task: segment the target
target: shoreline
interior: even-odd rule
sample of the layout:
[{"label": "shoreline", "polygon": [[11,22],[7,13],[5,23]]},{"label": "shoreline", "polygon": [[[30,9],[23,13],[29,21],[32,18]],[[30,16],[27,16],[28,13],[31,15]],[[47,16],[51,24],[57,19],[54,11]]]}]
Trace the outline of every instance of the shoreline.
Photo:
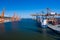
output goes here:
[{"label": "shoreline", "polygon": [[[0,22],[0,24],[3,23],[14,22],[18,20],[13,21],[9,20],[5,20],[4,22]],[[19,19],[18,21],[20,21]]]}]

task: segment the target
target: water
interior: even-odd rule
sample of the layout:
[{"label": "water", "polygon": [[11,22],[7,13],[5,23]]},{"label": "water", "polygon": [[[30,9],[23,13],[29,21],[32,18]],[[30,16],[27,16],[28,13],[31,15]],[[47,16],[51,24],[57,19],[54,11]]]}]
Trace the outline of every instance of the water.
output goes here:
[{"label": "water", "polygon": [[55,32],[48,28],[44,29],[41,28],[37,26],[37,22],[35,20],[29,19],[22,19],[21,21],[17,22],[7,22],[9,23],[0,24],[0,40],[60,40],[60,34],[55,33]]}]

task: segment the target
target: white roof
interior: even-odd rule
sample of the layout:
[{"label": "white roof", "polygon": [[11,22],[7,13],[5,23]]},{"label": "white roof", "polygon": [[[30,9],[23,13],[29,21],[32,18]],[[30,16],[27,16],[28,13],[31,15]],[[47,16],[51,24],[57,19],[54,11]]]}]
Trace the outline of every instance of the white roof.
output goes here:
[{"label": "white roof", "polygon": [[55,12],[51,12],[51,14],[55,14]]}]

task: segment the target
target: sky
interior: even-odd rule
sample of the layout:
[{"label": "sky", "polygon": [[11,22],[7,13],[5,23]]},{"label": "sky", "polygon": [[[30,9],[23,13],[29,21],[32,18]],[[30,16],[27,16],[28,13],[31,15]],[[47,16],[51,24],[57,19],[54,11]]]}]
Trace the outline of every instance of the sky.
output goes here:
[{"label": "sky", "polygon": [[44,11],[46,11],[46,8],[49,8],[54,11],[58,13],[60,13],[60,0],[0,0],[0,15],[2,13],[2,9],[5,8],[5,16],[9,16],[9,17],[13,16],[14,12],[15,13],[19,16],[23,18],[31,18],[32,17],[31,14],[41,13],[42,9]]}]

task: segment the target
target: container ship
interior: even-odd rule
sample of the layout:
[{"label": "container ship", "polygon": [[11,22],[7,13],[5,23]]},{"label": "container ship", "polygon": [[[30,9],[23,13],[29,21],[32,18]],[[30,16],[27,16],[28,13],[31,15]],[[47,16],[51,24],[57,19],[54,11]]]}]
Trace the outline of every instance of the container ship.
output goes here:
[{"label": "container ship", "polygon": [[[35,16],[38,23],[38,25],[42,25],[40,27],[42,27],[42,28],[49,28],[57,32],[60,33],[60,14],[59,13],[57,13],[50,10],[50,8],[47,8],[47,13],[45,13],[42,11],[42,13],[39,14],[32,14],[32,16]],[[41,23],[41,24],[40,24]]]}]

